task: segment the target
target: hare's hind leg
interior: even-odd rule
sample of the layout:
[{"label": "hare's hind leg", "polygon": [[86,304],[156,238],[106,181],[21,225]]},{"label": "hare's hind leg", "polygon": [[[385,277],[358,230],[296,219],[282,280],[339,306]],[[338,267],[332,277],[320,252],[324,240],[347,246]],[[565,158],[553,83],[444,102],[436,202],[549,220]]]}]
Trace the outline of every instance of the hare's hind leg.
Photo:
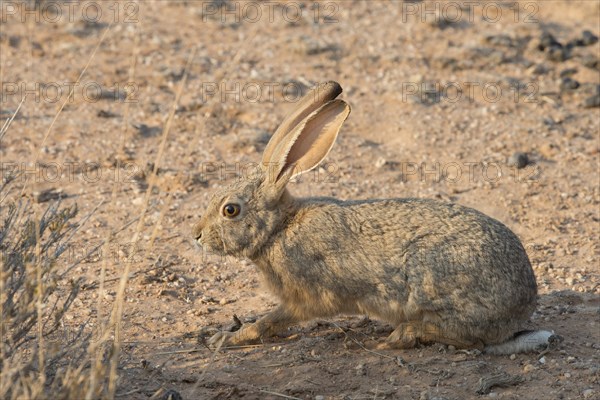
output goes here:
[{"label": "hare's hind leg", "polygon": [[433,323],[424,322],[422,325],[422,334],[420,338],[421,342],[426,343],[440,343],[454,346],[461,349],[472,348],[477,348],[482,350],[484,346],[482,341],[476,341],[467,339],[454,332],[444,329]]},{"label": "hare's hind leg", "polygon": [[208,343],[210,347],[215,348],[247,344],[256,342],[262,338],[271,336],[297,322],[297,319],[283,307],[279,306],[274,310],[258,320],[255,323],[243,325],[238,331],[232,332],[220,331],[209,339]]},{"label": "hare's hind leg", "polygon": [[417,343],[441,343],[454,346],[458,348],[483,348],[483,344],[479,342],[475,342],[464,339],[450,332],[443,331],[438,325],[432,323],[419,321],[409,321],[411,322],[402,323],[389,335],[385,342],[379,345],[378,348],[383,349],[407,349],[414,348]]}]

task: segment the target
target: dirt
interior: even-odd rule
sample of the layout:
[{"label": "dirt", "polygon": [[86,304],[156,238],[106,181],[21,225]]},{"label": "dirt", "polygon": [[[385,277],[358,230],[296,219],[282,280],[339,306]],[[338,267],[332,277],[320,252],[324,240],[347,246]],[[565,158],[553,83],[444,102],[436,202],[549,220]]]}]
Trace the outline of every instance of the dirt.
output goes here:
[{"label": "dirt", "polygon": [[[129,271],[122,327],[123,344],[117,398],[145,399],[162,390],[155,398],[214,399],[459,399],[483,397],[510,399],[600,399],[599,136],[600,44],[583,31],[599,34],[600,3],[596,1],[492,2],[321,2],[266,3],[217,1],[79,2],[72,4],[42,1],[38,9],[27,14],[24,3],[2,2],[0,37],[1,116],[4,121],[15,113],[25,93],[27,97],[0,144],[3,175],[14,169],[25,174],[17,181],[38,211],[57,198],[79,206],[82,227],[63,260],[65,268],[82,257],[86,259],[69,273],[72,278],[82,277],[86,284],[65,322],[65,335],[74,332],[84,322],[87,330],[104,323],[115,301],[121,274]],[[392,327],[360,316],[343,316],[329,321],[309,321],[260,344],[214,353],[202,344],[206,334],[231,324],[235,314],[245,323],[266,313],[278,303],[261,285],[257,269],[248,262],[204,254],[194,244],[190,231],[214,189],[245,173],[259,158],[269,136],[305,89],[325,80],[339,81],[353,110],[324,166],[290,186],[296,196],[332,196],[344,199],[399,197],[440,198],[476,208],[505,223],[520,236],[532,261],[539,285],[539,306],[525,328],[553,330],[565,340],[547,353],[490,356],[434,345],[403,351],[368,351],[362,343],[383,340]],[[478,394],[479,381],[501,373],[515,378],[515,383]],[[22,193],[15,190],[5,201],[17,199]],[[552,43],[543,33],[551,33],[560,46]],[[105,272],[104,293],[97,289]]]}]

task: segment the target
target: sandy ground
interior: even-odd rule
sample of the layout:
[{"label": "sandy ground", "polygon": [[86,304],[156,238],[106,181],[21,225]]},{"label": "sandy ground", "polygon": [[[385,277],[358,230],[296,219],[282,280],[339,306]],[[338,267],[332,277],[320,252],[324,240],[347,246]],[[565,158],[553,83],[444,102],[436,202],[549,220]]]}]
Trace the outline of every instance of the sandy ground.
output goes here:
[{"label": "sandy ground", "polygon": [[[600,2],[594,1],[389,3],[360,1],[271,3],[218,1],[79,2],[70,5],[44,1],[36,11],[26,14],[25,3],[2,2],[0,35],[1,119],[11,117],[25,94],[23,106],[0,144],[2,169],[23,171],[25,192],[42,210],[48,197],[62,196],[65,204],[77,203],[81,218],[92,213],[64,260],[65,266],[92,252],[71,274],[85,279],[86,286],[65,322],[66,335],[87,321],[89,328],[104,322],[114,302],[119,277],[127,267],[130,273],[123,319],[123,342],[118,397],[146,399],[160,389],[177,391],[184,399],[459,399],[485,397],[512,399],[600,399],[599,147],[599,43],[592,38],[599,34]],[[522,238],[537,275],[540,305],[526,327],[552,329],[565,338],[558,347],[543,355],[485,356],[436,345],[405,351],[368,352],[361,345],[367,340],[383,340],[391,327],[357,316],[308,322],[255,346],[212,354],[202,343],[204,333],[230,325],[234,314],[246,322],[269,312],[278,302],[261,285],[257,269],[248,262],[204,254],[194,246],[190,228],[203,211],[212,192],[257,162],[269,136],[306,88],[329,79],[339,81],[353,110],[323,168],[291,185],[294,195],[325,195],[345,199],[387,197],[441,198],[476,208],[504,222]],[[521,383],[478,394],[479,381],[500,373],[521,377]],[[527,166],[518,169],[513,162],[516,151],[528,155]],[[104,294],[97,291],[103,265],[107,268]],[[140,234],[131,252],[139,216],[146,210]],[[552,45],[541,33],[550,32],[562,46]],[[153,168],[157,168],[158,181],[148,193]],[[173,106],[176,110],[166,137],[164,129]],[[94,251],[111,234],[111,246]]]}]

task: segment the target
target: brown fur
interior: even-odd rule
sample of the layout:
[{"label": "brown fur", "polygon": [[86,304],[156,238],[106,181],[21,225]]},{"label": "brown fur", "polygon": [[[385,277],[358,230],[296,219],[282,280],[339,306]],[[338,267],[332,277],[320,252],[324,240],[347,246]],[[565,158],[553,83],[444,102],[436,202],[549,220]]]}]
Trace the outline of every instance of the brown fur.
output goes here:
[{"label": "brown fur", "polygon": [[[454,204],[422,199],[400,199],[347,201],[325,198],[296,199],[285,189],[289,178],[315,167],[326,155],[350,109],[346,104],[329,96],[317,104],[304,101],[314,110],[290,132],[280,132],[272,138],[278,143],[257,177],[239,181],[215,193],[206,213],[194,229],[195,237],[208,250],[250,259],[258,266],[270,289],[281,301],[280,306],[254,324],[244,326],[236,333],[222,332],[211,338],[211,345],[248,343],[278,332],[299,321],[345,314],[366,314],[386,321],[396,327],[384,346],[410,349],[418,342],[440,342],[462,347],[480,347],[509,340],[535,309],[537,291],[535,278],[526,253],[518,238],[503,224],[475,210]],[[241,211],[235,218],[223,217],[222,207],[229,203],[239,204]]]}]

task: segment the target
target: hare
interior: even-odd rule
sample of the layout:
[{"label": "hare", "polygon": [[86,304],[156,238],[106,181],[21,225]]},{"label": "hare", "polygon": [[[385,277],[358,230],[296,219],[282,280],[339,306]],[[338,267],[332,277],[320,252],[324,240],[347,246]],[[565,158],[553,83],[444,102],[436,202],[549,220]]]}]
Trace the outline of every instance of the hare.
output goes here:
[{"label": "hare", "polygon": [[326,82],[310,91],[278,128],[266,146],[257,176],[245,178],[215,192],[206,211],[193,229],[195,239],[205,250],[252,260],[261,272],[268,287],[281,301],[279,306],[253,324],[245,324],[237,332],[219,332],[208,340],[213,347],[251,343],[274,334],[298,322],[343,314],[366,314],[392,324],[395,329],[379,347],[409,349],[420,343],[438,342],[461,348],[475,348],[492,353],[509,353],[532,350],[548,344],[554,336],[551,332],[539,331],[523,335],[515,334],[536,308],[536,280],[526,252],[516,235],[500,222],[473,209],[455,204],[416,198],[352,201],[343,201],[331,198],[294,198],[286,188],[290,179],[314,168],[327,156],[350,109],[348,103],[336,98],[343,90],[337,82]]}]

